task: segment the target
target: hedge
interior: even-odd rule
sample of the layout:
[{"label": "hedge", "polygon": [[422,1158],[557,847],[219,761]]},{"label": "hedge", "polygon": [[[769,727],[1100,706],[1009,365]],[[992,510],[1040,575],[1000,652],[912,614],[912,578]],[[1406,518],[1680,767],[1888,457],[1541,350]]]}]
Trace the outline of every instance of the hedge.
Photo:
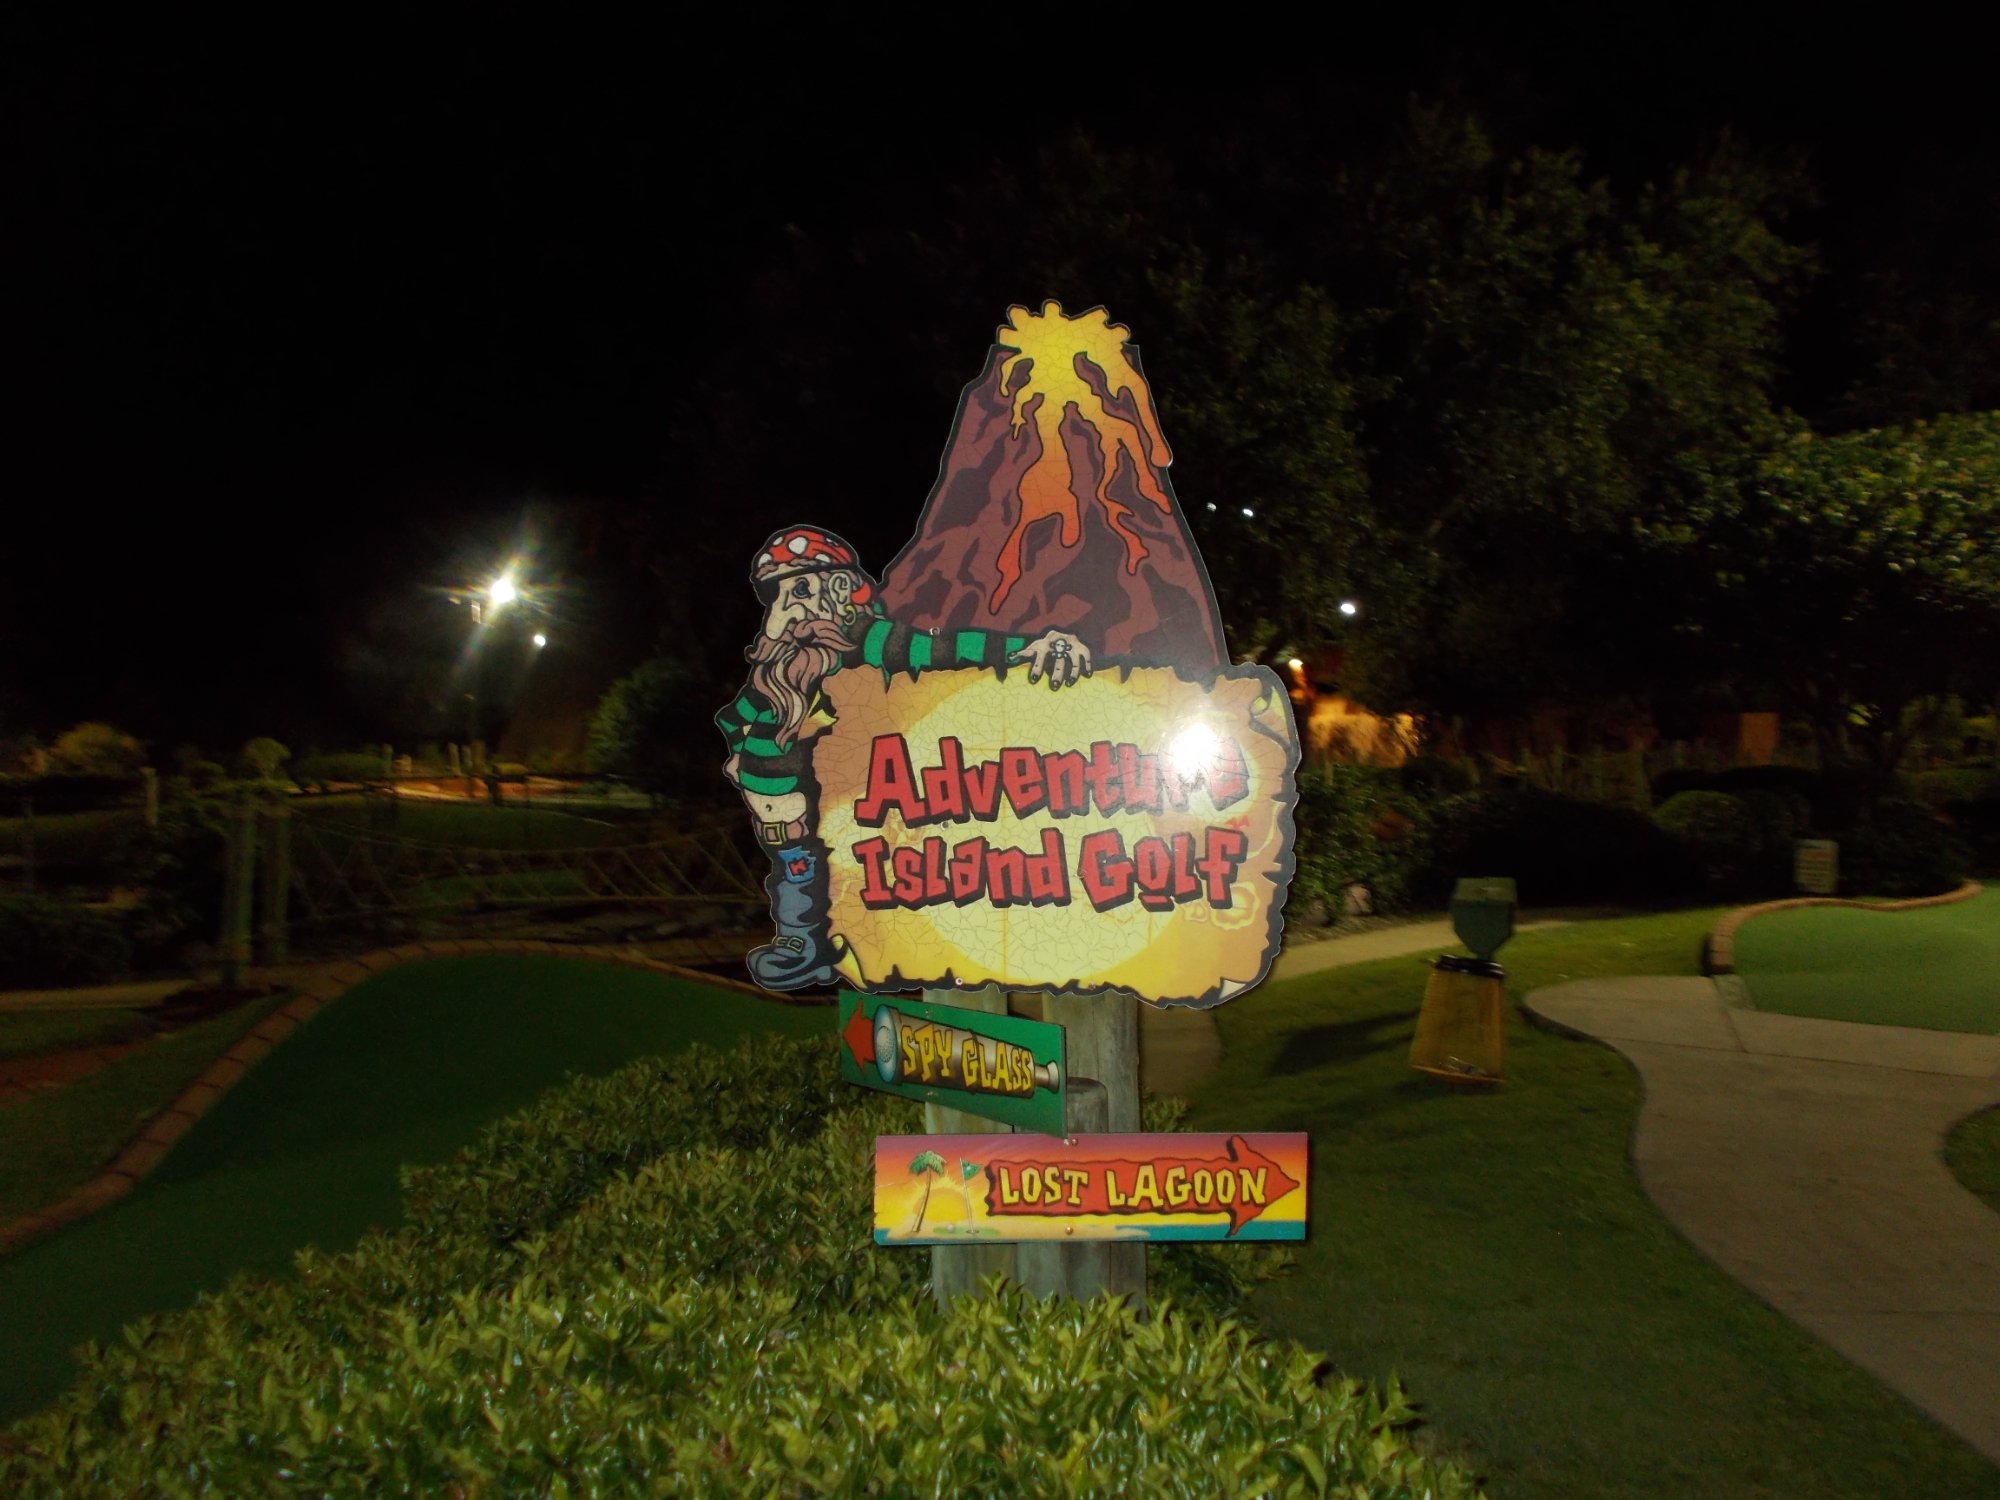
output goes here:
[{"label": "hedge", "polygon": [[1631,808],[1578,800],[1519,784],[1461,794],[1438,803],[1427,822],[1425,868],[1412,880],[1415,900],[1439,908],[1447,902],[1455,879],[1468,876],[1514,877],[1522,905],[1600,905],[1608,902],[1655,903],[1688,899],[1700,889],[1700,873],[1684,848],[1648,816]]},{"label": "hedge", "polygon": [[123,977],[130,968],[130,945],[120,926],[109,917],[76,904],[29,896],[0,898],[0,989],[35,989],[87,984]]},{"label": "hedge", "polygon": [[[1054,1493],[1469,1495],[1465,1472],[1417,1453],[1405,1432],[1413,1412],[1399,1388],[1328,1378],[1316,1356],[1222,1316],[1274,1256],[1255,1247],[1165,1246],[1153,1256],[1153,1314],[1142,1323],[1118,1303],[1040,1304],[1009,1288],[938,1310],[926,1290],[927,1255],[874,1248],[868,1232],[872,1136],[916,1127],[916,1106],[837,1085],[829,1043],[758,1040],[727,1056],[699,1050],[563,1086],[444,1165],[406,1173],[411,1221],[339,1255],[302,1252],[294,1279],[239,1279],[187,1310],[140,1321],[109,1347],[87,1349],[80,1380],[56,1405],[0,1437],[0,1492],[23,1495],[114,1494]],[[1172,1125],[1173,1110],[1154,1105],[1148,1126]]]}]

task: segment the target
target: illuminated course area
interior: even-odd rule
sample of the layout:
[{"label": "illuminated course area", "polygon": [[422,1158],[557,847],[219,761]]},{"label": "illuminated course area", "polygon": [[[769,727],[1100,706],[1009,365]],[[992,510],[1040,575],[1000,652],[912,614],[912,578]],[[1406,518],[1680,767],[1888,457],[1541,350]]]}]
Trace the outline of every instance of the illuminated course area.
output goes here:
[{"label": "illuminated course area", "polygon": [[1734,964],[1751,1004],[1759,1010],[1821,1019],[1980,1034],[2000,1033],[2000,890],[1991,888],[1964,902],[1883,914],[1850,907],[1806,907],[1760,915],[1744,924],[1734,936]]},{"label": "illuminated course area", "polygon": [[643,971],[557,958],[495,956],[414,963],[372,978],[348,991],[244,1076],[125,1200],[0,1263],[0,1420],[14,1418],[52,1398],[71,1377],[70,1349],[86,1339],[107,1340],[142,1314],[181,1307],[240,1272],[283,1275],[300,1247],[339,1250],[400,1217],[399,1166],[443,1160],[567,1074],[602,1074],[636,1057],[678,1051],[697,1041],[726,1048],[748,1033],[800,1037],[832,1028],[832,1011],[782,1005]]}]

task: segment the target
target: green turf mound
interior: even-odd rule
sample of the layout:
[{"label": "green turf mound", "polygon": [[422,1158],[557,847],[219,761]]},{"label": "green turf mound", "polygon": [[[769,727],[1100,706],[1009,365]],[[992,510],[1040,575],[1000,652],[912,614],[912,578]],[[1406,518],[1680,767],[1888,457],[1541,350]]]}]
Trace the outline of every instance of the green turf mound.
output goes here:
[{"label": "green turf mound", "polygon": [[1823,1019],[1985,1034],[2000,1033],[2000,890],[1987,890],[1963,902],[1898,912],[1879,912],[1849,907],[1817,906],[1766,913],[1744,923],[1733,937],[1733,963],[1752,1004],[1761,1010]]}]

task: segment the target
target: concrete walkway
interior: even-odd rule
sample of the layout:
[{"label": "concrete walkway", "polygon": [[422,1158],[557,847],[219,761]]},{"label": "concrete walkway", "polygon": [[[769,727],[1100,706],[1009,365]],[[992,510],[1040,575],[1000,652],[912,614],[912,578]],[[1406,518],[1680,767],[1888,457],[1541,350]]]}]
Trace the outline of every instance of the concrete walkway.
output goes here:
[{"label": "concrete walkway", "polygon": [[1687,1238],[1753,1292],[1893,1388],[2000,1464],[2000,1216],[1959,1185],[1942,1163],[1942,1138],[1964,1116],[2000,1102],[2000,1038],[1782,1016],[1733,1007],[1715,982],[1691,977],[1579,980],[1534,991],[1522,1008],[1557,1029],[1608,1042],[1638,1066],[1646,1088],[1632,1153],[1644,1190]]}]

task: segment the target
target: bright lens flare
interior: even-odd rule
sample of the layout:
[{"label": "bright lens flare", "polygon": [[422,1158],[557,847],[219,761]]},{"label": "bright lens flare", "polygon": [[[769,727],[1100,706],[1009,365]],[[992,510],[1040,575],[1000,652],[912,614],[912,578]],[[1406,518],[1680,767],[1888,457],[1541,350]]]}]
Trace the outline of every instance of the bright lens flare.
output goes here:
[{"label": "bright lens flare", "polygon": [[547,635],[540,633],[536,633],[533,637],[533,644],[538,648],[542,648],[546,646],[547,642]]},{"label": "bright lens flare", "polygon": [[1166,760],[1178,774],[1190,775],[1212,765],[1221,748],[1221,741],[1216,732],[1205,723],[1196,722],[1188,725],[1177,734],[1168,746]]},{"label": "bright lens flare", "polygon": [[499,608],[518,599],[517,588],[511,575],[503,574],[491,583],[487,591],[489,601],[494,608]]}]

